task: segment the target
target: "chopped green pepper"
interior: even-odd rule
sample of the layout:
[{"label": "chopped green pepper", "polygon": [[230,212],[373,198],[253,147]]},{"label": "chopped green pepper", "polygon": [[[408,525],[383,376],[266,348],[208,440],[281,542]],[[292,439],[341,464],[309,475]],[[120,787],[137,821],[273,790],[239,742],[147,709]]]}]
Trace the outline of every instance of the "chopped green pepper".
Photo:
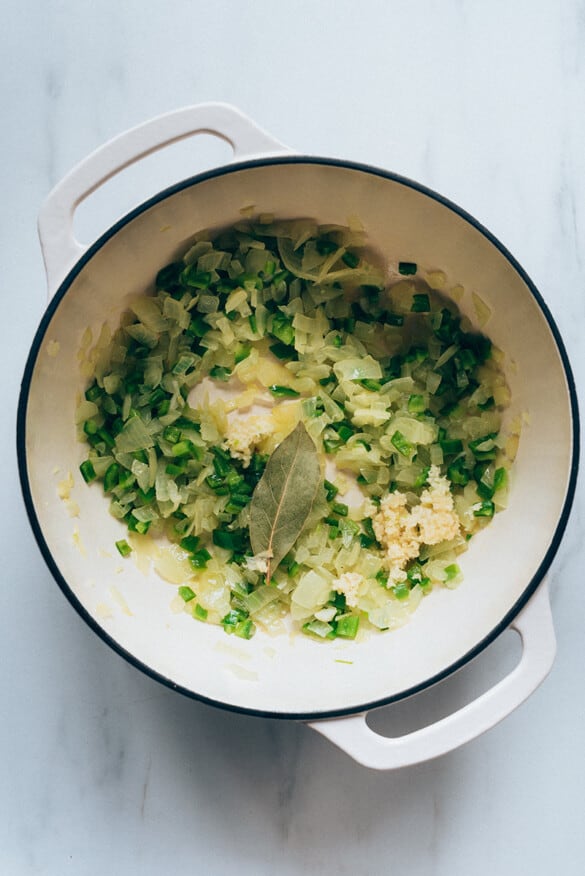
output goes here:
[{"label": "chopped green pepper", "polygon": [[398,430],[396,430],[391,437],[391,442],[396,449],[405,457],[409,457],[413,455],[415,448],[413,444],[407,440],[403,434]]},{"label": "chopped green pepper", "polygon": [[417,264],[413,262],[402,261],[398,263],[398,270],[400,274],[407,276],[416,274],[417,270]]},{"label": "chopped green pepper", "polygon": [[116,547],[121,556],[125,558],[129,556],[132,551],[131,547],[125,539],[114,542]]},{"label": "chopped green pepper", "polygon": [[292,388],[287,386],[275,385],[271,385],[269,389],[273,396],[277,398],[296,398],[300,397],[300,393]]},{"label": "chopped green pepper", "polygon": [[95,480],[97,476],[92,462],[88,459],[81,463],[79,467],[81,473],[84,480],[88,484]]},{"label": "chopped green pepper", "polygon": [[360,619],[359,615],[347,614],[342,615],[338,615],[335,621],[335,632],[337,636],[350,639],[355,639],[358,631]]},{"label": "chopped green pepper", "polygon": [[195,597],[195,593],[190,587],[186,585],[181,585],[178,589],[179,596],[186,602],[192,601]]},{"label": "chopped green pepper", "polygon": [[430,304],[429,295],[426,293],[414,293],[411,308],[411,312],[418,313],[430,312]]}]

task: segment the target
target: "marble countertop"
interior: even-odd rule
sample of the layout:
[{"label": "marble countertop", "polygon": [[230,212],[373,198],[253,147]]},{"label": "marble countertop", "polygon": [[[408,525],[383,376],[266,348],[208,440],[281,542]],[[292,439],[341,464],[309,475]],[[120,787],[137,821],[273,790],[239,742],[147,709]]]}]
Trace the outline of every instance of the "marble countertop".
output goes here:
[{"label": "marble countertop", "polygon": [[[5,0],[1,33],[0,242],[4,408],[1,433],[4,459],[0,664],[1,689],[0,872],[5,876],[191,873],[212,874],[416,874],[430,876],[585,873],[585,756],[583,531],[585,506],[581,491],[549,579],[559,652],[551,675],[521,708],[483,737],[437,760],[396,772],[378,773],[361,767],[303,724],[248,718],[185,699],[144,676],[107,648],[80,620],[53,582],[34,541],[23,507],[16,468],[14,429],[20,374],[47,296],[36,230],[37,211],[50,189],[74,164],[110,137],[142,121],[183,105],[212,100],[232,102],[283,142],[305,153],[337,156],[388,168],[439,191],[472,213],[511,250],[540,289],[564,337],[580,392],[585,376],[585,10],[581,0],[551,3],[457,0],[406,2],[320,0],[293,2],[115,2]],[[228,159],[224,147],[203,138],[197,147],[181,143],[98,192],[78,213],[77,232],[89,242],[126,210],[171,182]],[[376,715],[376,725],[393,734],[414,728],[456,707],[509,671],[519,654],[514,635],[507,632],[471,666],[433,691]]]}]

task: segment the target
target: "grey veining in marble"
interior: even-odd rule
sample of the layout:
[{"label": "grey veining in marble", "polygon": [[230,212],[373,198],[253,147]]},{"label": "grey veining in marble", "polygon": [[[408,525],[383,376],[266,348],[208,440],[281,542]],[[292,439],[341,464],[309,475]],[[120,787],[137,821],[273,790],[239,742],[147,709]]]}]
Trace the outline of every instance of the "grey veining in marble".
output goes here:
[{"label": "grey veining in marble", "polygon": [[[3,382],[2,571],[0,593],[0,876],[89,876],[166,873],[253,876],[312,874],[456,876],[578,875],[585,872],[585,805],[584,504],[581,491],[550,581],[559,652],[550,678],[512,717],[477,741],[439,760],[395,773],[373,773],[357,765],[302,724],[252,719],[190,701],[158,686],[107,649],[71,610],[43,564],[25,517],[15,468],[14,421],[20,375],[46,298],[35,224],[39,206],[49,190],[72,165],[111,136],[160,113],[202,100],[226,100],[240,107],[283,142],[308,153],[340,156],[385,167],[437,189],[476,216],[513,252],[545,297],[566,342],[581,398],[585,373],[585,6],[581,0],[492,2],[377,0],[301,0],[287,4],[256,0],[120,2],[79,0],[4,0],[0,44],[3,72],[0,78],[0,242]],[[227,159],[228,149],[203,139],[196,148],[183,145],[122,177],[80,210],[78,227],[85,240],[95,236],[122,212],[172,181]],[[519,650],[510,633],[442,689],[372,719],[381,730],[400,732],[441,714],[509,670]]]}]

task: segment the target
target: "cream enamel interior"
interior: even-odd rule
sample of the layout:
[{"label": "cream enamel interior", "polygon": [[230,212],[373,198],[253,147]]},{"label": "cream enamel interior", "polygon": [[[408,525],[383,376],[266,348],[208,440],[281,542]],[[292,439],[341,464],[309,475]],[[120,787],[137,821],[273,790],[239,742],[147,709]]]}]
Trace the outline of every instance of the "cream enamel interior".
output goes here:
[{"label": "cream enamel interior", "polygon": [[[554,536],[569,486],[572,456],[572,418],[565,371],[547,320],[523,279],[497,247],[471,223],[439,201],[402,182],[356,168],[300,161],[254,165],[203,179],[161,199],[126,223],[103,243],[69,284],[47,327],[36,357],[26,412],[26,449],[28,476],[34,508],[44,540],[65,582],[85,609],[116,644],[154,672],[193,693],[233,707],[271,713],[302,715],[338,712],[397,697],[447,671],[487,637],[513,609],[536,574]],[[118,556],[113,544],[125,528],[108,515],[107,502],[98,486],[86,487],[77,469],[85,450],[77,441],[73,423],[76,400],[84,388],[77,357],[81,336],[89,325],[96,335],[105,319],[115,327],[130,295],[151,288],[157,270],[183,251],[195,232],[227,226],[241,219],[240,209],[249,205],[282,218],[307,216],[324,223],[347,224],[349,217],[359,217],[375,248],[395,259],[416,261],[421,268],[445,270],[451,284],[461,283],[467,292],[459,306],[475,322],[471,291],[478,293],[493,311],[485,330],[506,355],[506,372],[513,395],[512,415],[527,412],[513,475],[509,508],[475,539],[460,561],[466,580],[457,590],[436,592],[424,600],[408,625],[392,633],[372,634],[357,642],[319,643],[301,635],[270,638],[261,632],[245,643],[169,609],[176,589]],[[71,517],[56,487],[71,472],[74,478],[71,499],[80,507],[79,517]]]}]

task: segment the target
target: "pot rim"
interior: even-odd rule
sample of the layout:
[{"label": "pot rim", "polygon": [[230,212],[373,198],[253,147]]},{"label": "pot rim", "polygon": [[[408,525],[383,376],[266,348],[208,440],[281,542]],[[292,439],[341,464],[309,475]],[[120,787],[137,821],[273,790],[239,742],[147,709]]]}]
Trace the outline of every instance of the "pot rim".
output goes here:
[{"label": "pot rim", "polygon": [[[263,718],[311,721],[359,714],[406,699],[446,679],[480,654],[507,628],[533,595],[549,568],[559,548],[567,525],[575,495],[580,453],[580,436],[579,413],[575,381],[564,343],[552,315],[541,294],[520,264],[501,242],[472,215],[439,193],[407,177],[368,164],[340,159],[297,154],[253,159],[233,163],[198,174],[165,188],[127,213],[106,230],[83,254],[63,279],[44,312],[34,337],[24,370],[17,409],[17,459],[21,488],[27,513],[35,538],[46,564],[64,595],[82,618],[98,637],[129,663],[157,682],[190,698],[228,711]],[[521,596],[493,629],[460,658],[438,673],[400,693],[355,706],[323,711],[295,712],[275,712],[236,705],[205,696],[176,683],[135,656],[122,646],[99,625],[94,617],[80,602],[62,574],[44,537],[36,512],[28,476],[26,445],[26,417],[30,388],[39,351],[52,317],[75,279],[95,254],[124,227],[140,215],[162,201],[201,182],[243,170],[268,166],[303,164],[329,166],[358,171],[387,179],[411,189],[435,201],[455,213],[482,234],[504,257],[525,283],[544,316],[555,342],[566,378],[571,412],[572,440],[571,464],[567,489],[562,509],[549,546],[537,570],[522,592]]]}]

